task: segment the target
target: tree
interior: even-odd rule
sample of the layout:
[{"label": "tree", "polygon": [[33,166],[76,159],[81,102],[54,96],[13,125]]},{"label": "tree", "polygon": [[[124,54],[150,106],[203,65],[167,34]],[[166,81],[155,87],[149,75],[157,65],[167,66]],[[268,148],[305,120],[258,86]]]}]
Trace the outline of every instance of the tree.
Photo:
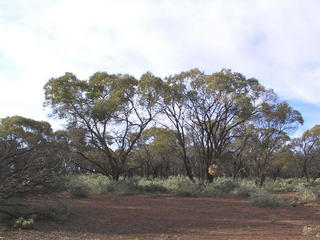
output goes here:
[{"label": "tree", "polygon": [[[73,73],[67,73],[60,77],[51,79],[44,85],[45,95],[45,106],[50,106],[52,110],[52,115],[67,120],[70,129],[81,133],[73,145],[73,151],[80,155],[82,160],[78,162],[79,167],[91,165],[86,169],[112,177],[114,180],[118,180],[120,176],[124,172],[129,155],[143,132],[159,111],[156,107],[156,101],[160,96],[157,89],[162,83],[161,79],[155,77],[150,73],[144,74],[139,81],[130,75],[116,74],[108,74],[105,72],[97,72],[90,77],[88,81],[84,80],[79,80]],[[98,159],[95,157],[99,155]]]},{"label": "tree", "polygon": [[14,116],[1,119],[0,122],[0,198],[1,202],[16,196],[31,193],[37,190],[46,189],[56,181],[58,176],[63,172],[62,159],[55,156],[54,152],[57,152],[58,147],[54,140],[54,135],[49,123],[30,119],[19,116]]},{"label": "tree", "polygon": [[139,140],[133,152],[131,160],[131,169],[137,171],[139,169],[141,173],[140,175],[149,177],[151,175],[154,177],[168,177],[172,175],[182,174],[183,172],[177,159],[179,159],[179,152],[178,150],[179,146],[176,139],[174,131],[164,128],[153,127],[148,129],[143,132],[142,136]]},{"label": "tree", "polygon": [[245,122],[238,127],[233,130],[231,134],[235,137],[230,140],[226,147],[225,161],[226,168],[231,168],[231,174],[234,181],[239,176],[241,172],[246,175],[248,175],[247,167],[248,159],[250,155],[250,142],[252,134],[254,127],[250,122]]},{"label": "tree", "polygon": [[303,119],[300,113],[289,106],[286,102],[271,103],[263,102],[261,110],[253,123],[254,124],[254,128],[252,132],[251,141],[252,148],[251,153],[252,167],[257,186],[262,186],[266,177],[268,168],[270,167],[276,153],[280,151],[283,147],[290,139],[289,134],[296,130],[299,124],[303,124]]},{"label": "tree", "polygon": [[320,125],[316,125],[309,130],[305,131],[300,138],[293,139],[292,144],[295,155],[296,161],[304,176],[308,182],[312,179],[313,183],[316,179],[320,177],[320,169],[319,171],[320,163]]},{"label": "tree", "polygon": [[179,145],[180,155],[184,165],[187,175],[191,181],[195,181],[194,180],[192,169],[189,157],[188,158],[187,150],[189,146],[187,134],[188,134],[188,126],[190,125],[186,109],[185,104],[187,100],[187,92],[188,92],[186,80],[189,75],[195,74],[199,73],[197,69],[196,69],[189,72],[183,73],[168,77],[164,86],[163,96],[161,104],[163,109],[162,113],[166,120],[160,122],[167,122],[164,125],[170,129],[173,129],[177,140]]},{"label": "tree", "polygon": [[173,76],[168,79],[168,83],[175,83],[175,87],[180,94],[173,95],[180,101],[170,102],[175,104],[171,111],[167,108],[166,114],[179,134],[178,128],[180,128],[180,136],[186,128],[188,133],[183,135],[188,135],[192,137],[193,145],[197,149],[199,165],[202,168],[200,176],[212,182],[212,175],[209,174],[208,169],[213,164],[219,165],[219,161],[221,160],[228,142],[235,137],[231,134],[234,129],[250,119],[257,113],[263,98],[269,96],[267,91],[260,85],[256,79],[247,79],[242,75],[238,73],[234,73],[229,70],[224,70],[210,75],[206,75],[197,69],[193,69],[188,72],[184,72]]}]

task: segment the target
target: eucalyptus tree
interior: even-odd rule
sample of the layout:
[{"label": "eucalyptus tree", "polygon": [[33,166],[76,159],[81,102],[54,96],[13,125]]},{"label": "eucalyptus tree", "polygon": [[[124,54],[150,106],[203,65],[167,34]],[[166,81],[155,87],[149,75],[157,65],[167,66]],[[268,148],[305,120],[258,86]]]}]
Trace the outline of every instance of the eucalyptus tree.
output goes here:
[{"label": "eucalyptus tree", "polygon": [[211,181],[212,177],[208,172],[210,165],[214,164],[218,165],[224,153],[225,148],[232,138],[237,137],[232,134],[233,130],[256,115],[263,102],[272,95],[270,91],[266,90],[256,79],[247,79],[239,73],[235,73],[224,69],[219,72],[207,75],[197,69],[193,69],[188,72],[184,72],[170,77],[167,81],[170,86],[174,86],[180,94],[172,95],[177,97],[178,101],[174,101],[175,104],[170,113],[167,108],[166,114],[172,118],[171,122],[175,125],[175,130],[182,129],[187,132],[192,139],[193,148],[197,149],[199,165],[201,168],[201,177]]},{"label": "eucalyptus tree", "polygon": [[179,157],[178,145],[174,131],[166,128],[153,127],[144,131],[142,135],[134,149],[130,163],[131,163],[131,169],[141,173],[141,175],[149,177],[150,175],[154,177],[167,177],[171,175],[175,175],[182,174],[181,167],[182,164],[178,161]]},{"label": "eucalyptus tree", "polygon": [[254,176],[256,179],[256,184],[262,186],[266,177],[268,169],[272,164],[275,159],[276,154],[280,152],[280,151],[290,140],[289,134],[296,130],[299,124],[303,124],[303,119],[300,113],[292,108],[285,102],[264,102],[262,105],[262,109],[253,121],[254,127],[251,138],[250,144],[252,149],[251,152],[252,167]]},{"label": "eucalyptus tree", "polygon": [[240,174],[248,176],[249,175],[248,166],[248,161],[250,154],[251,148],[250,143],[254,127],[249,121],[248,121],[235,128],[231,134],[235,137],[230,140],[226,147],[225,161],[224,168],[228,169],[231,173],[231,175],[234,181]]},{"label": "eucalyptus tree", "polygon": [[292,149],[294,150],[295,154],[296,161],[304,176],[309,183],[310,180],[314,181],[320,177],[320,125],[315,125],[314,127],[304,132],[300,138],[293,139],[292,144]]},{"label": "eucalyptus tree", "polygon": [[54,184],[60,174],[63,173],[63,159],[56,156],[55,154],[59,148],[55,141],[53,132],[49,123],[42,121],[38,121],[18,116],[14,116],[1,119],[0,122],[0,206],[3,200],[6,200],[16,196],[34,192],[41,189],[47,189]]},{"label": "eucalyptus tree", "polygon": [[163,90],[162,92],[163,96],[161,104],[163,108],[162,114],[166,118],[159,120],[164,123],[163,125],[170,128],[174,130],[175,135],[179,145],[179,149],[181,158],[185,167],[186,172],[188,177],[193,181],[194,179],[190,157],[188,155],[188,148],[190,145],[190,139],[188,136],[188,129],[190,126],[190,120],[187,113],[186,106],[188,91],[188,80],[191,76],[199,74],[199,69],[195,69],[185,72],[167,77],[165,82],[163,86]]},{"label": "eucalyptus tree", "polygon": [[120,176],[124,172],[128,157],[141,135],[160,110],[156,107],[156,101],[160,98],[159,87],[162,83],[161,79],[155,77],[150,73],[144,74],[139,81],[132,76],[124,74],[109,74],[105,72],[97,72],[90,77],[88,81],[78,79],[73,73],[67,73],[60,77],[51,79],[44,85],[45,95],[45,100],[44,105],[52,108],[52,115],[64,119],[68,122],[69,129],[73,129],[81,134],[78,136],[73,149],[79,156],[81,160],[78,163],[80,167],[84,163],[89,166],[91,171],[98,172],[118,180]]}]

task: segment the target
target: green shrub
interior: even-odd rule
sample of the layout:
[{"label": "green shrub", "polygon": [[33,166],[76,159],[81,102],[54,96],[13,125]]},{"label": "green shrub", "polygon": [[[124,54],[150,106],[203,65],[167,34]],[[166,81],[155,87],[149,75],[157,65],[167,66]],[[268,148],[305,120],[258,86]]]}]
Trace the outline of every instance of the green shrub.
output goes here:
[{"label": "green shrub", "polygon": [[180,185],[180,188],[174,192],[175,195],[181,197],[199,197],[197,196],[201,195],[201,190],[197,184],[183,184],[185,185]]},{"label": "green shrub", "polygon": [[281,207],[287,204],[287,200],[283,198],[275,196],[267,192],[261,190],[254,192],[250,197],[251,205],[258,207],[267,207],[272,208]]},{"label": "green shrub", "polygon": [[235,189],[235,188],[239,187],[239,185],[238,183],[231,180],[227,178],[218,178],[211,184],[213,184],[215,188],[217,188],[220,192],[225,193],[229,193]]},{"label": "green shrub", "polygon": [[305,203],[315,200],[317,197],[317,195],[313,192],[311,188],[304,187],[300,187],[300,188],[297,193],[298,199],[301,203]]},{"label": "green shrub", "polygon": [[274,180],[268,178],[265,182],[263,188],[265,190],[271,193],[294,192],[296,188],[296,186],[302,182],[301,179],[295,178],[284,179],[278,178],[278,179],[274,181]]},{"label": "green shrub", "polygon": [[189,185],[193,185],[194,184],[188,177],[182,176],[170,176],[170,177],[161,181],[159,181],[159,185],[160,184],[170,191],[173,192],[177,192],[181,190],[181,188],[188,188]]},{"label": "green shrub", "polygon": [[143,178],[138,181],[138,186],[140,186],[143,192],[152,192],[150,193],[157,192],[167,192],[168,190],[163,184],[163,180],[156,178],[151,180],[149,179],[145,179]]},{"label": "green shrub", "polygon": [[14,200],[11,200],[7,201],[1,201],[0,204],[0,225],[5,225],[3,226],[11,227],[14,225],[15,221],[15,220],[24,215],[25,215],[28,209],[23,205],[21,203]]},{"label": "green shrub", "polygon": [[70,185],[68,188],[68,192],[70,193],[72,197],[79,198],[87,198],[89,196],[90,188],[88,186],[84,185],[77,184],[79,185]]},{"label": "green shrub", "polygon": [[318,184],[316,184],[311,187],[311,188],[313,192],[316,196],[318,199],[320,196],[320,185]]},{"label": "green shrub", "polygon": [[160,192],[164,193],[167,192],[167,188],[164,187],[164,186],[156,184],[150,184],[152,185],[147,185],[143,186],[143,191],[146,192]]},{"label": "green shrub", "polygon": [[235,182],[228,178],[226,178],[220,177],[222,178],[217,178],[211,183],[205,184],[201,192],[201,196],[212,197],[218,197],[230,194],[234,194],[236,189],[239,189],[240,187],[239,183],[237,182]]},{"label": "green shrub", "polygon": [[251,195],[255,193],[255,190],[252,188],[245,185],[240,185],[240,186],[235,188],[231,193],[232,195],[242,197],[246,197],[246,198],[251,196]]},{"label": "green shrub", "polygon": [[65,221],[71,216],[72,212],[72,206],[70,202],[66,200],[61,200],[56,204],[54,205],[49,207],[48,209],[41,211],[37,217],[41,219],[48,219],[56,221]]}]

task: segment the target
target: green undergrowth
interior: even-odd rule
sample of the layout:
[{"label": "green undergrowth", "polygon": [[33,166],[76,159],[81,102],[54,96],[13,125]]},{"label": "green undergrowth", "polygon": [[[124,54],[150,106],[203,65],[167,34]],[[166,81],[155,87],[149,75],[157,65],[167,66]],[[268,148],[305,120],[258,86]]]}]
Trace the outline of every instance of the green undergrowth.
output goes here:
[{"label": "green undergrowth", "polygon": [[292,178],[288,179],[279,179],[275,180],[267,179],[262,188],[256,186],[253,179],[238,179],[234,181],[230,178],[222,177],[215,178],[212,183],[208,183],[198,180],[192,181],[186,177],[182,176],[173,176],[166,179],[154,178],[152,179],[137,177],[128,178],[117,181],[112,180],[108,177],[96,174],[89,174],[87,175],[72,175],[68,176],[66,186],[67,191],[75,198],[83,198],[87,197],[91,194],[106,194],[127,195],[153,193],[168,193],[176,196],[185,197],[221,197],[230,196],[248,198],[253,206],[264,207],[279,207],[288,204],[288,200],[275,196],[279,193],[292,192],[296,192],[299,200],[302,203],[315,200],[320,194],[320,184],[317,182],[311,185],[306,183],[303,179]]},{"label": "green undergrowth", "polygon": [[67,200],[60,200],[54,204],[45,207],[35,206],[31,206],[26,203],[22,203],[17,201],[11,200],[6,201],[0,201],[0,225],[17,229],[32,229],[36,221],[49,220],[60,222],[67,221],[72,213],[72,207],[71,203]]}]

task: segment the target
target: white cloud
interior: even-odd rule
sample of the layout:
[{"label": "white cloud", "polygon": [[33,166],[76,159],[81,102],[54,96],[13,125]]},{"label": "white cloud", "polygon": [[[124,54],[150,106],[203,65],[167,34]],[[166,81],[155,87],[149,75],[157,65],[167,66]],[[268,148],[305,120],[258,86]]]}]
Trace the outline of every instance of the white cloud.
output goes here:
[{"label": "white cloud", "polygon": [[138,77],[144,72],[150,71],[160,76],[164,76],[197,67],[210,73],[226,67],[242,73],[249,77],[257,77],[266,86],[272,88],[283,97],[319,104],[318,90],[320,86],[320,60],[319,53],[320,27],[318,13],[320,2],[315,0],[285,0],[281,1],[249,0],[245,1],[231,0],[192,0],[186,1],[170,0],[125,0],[121,1],[111,0],[61,0],[57,1],[31,0],[15,0],[0,2],[0,79],[1,83],[0,98],[0,118],[7,115],[28,113],[30,117],[40,116],[43,92],[42,87],[49,78],[61,75],[67,71],[73,72],[81,78],[87,78],[96,71],[131,73]]}]

